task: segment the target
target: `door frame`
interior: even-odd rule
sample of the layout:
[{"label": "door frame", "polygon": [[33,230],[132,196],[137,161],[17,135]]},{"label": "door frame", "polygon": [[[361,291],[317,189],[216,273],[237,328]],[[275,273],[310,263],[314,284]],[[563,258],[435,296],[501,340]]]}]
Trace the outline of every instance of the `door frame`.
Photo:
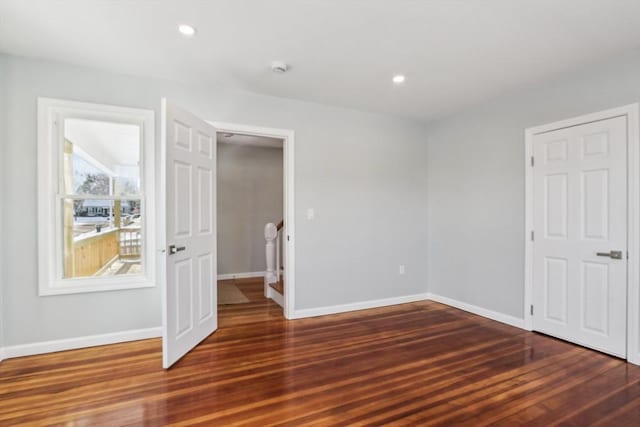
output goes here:
[{"label": "door frame", "polygon": [[276,138],[283,140],[283,183],[284,215],[285,227],[288,238],[284,247],[284,256],[285,268],[284,275],[286,286],[284,298],[284,317],[293,320],[295,311],[295,194],[294,190],[295,186],[294,162],[295,164],[294,147],[295,134],[294,130],[271,128],[232,123],[209,121],[216,128],[219,133],[234,133],[253,136]]},{"label": "door frame", "polygon": [[525,155],[524,159],[525,173],[525,209],[524,238],[525,242],[524,261],[524,326],[526,330],[533,331],[533,320],[530,310],[533,300],[533,257],[534,241],[532,241],[534,209],[533,178],[532,158],[533,154],[533,139],[535,135],[598,121],[624,116],[627,120],[627,198],[628,202],[627,223],[627,341],[626,358],[629,362],[640,365],[640,176],[639,103],[635,103],[621,107],[598,112],[543,125],[525,129]]}]

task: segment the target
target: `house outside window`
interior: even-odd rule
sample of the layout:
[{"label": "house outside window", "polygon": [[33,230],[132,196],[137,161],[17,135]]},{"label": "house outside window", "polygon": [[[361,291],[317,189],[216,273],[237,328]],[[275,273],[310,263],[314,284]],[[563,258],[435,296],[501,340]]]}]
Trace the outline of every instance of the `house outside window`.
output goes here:
[{"label": "house outside window", "polygon": [[39,192],[39,295],[88,292],[154,286],[155,264],[153,255],[154,239],[154,205],[154,123],[152,111],[41,98],[39,102],[38,130]]}]

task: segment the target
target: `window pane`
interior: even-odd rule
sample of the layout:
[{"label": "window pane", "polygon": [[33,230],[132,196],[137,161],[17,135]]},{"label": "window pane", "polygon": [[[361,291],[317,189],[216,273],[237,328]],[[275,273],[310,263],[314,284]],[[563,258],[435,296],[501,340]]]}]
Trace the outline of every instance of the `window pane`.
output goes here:
[{"label": "window pane", "polygon": [[64,199],[62,203],[63,217],[63,278],[92,277],[139,274],[143,273],[141,261],[142,247],[142,218],[140,214],[141,200],[99,199]]},{"label": "window pane", "polygon": [[140,194],[140,178],[139,176],[140,172],[138,166],[133,167],[131,166],[119,166],[115,168],[116,174],[113,181],[114,189],[114,194],[118,196],[131,196]]},{"label": "window pane", "polygon": [[139,126],[119,123],[68,118],[64,120],[64,169],[63,173],[64,181],[63,186],[65,194],[95,196],[134,196],[140,194],[140,139],[141,135]]}]

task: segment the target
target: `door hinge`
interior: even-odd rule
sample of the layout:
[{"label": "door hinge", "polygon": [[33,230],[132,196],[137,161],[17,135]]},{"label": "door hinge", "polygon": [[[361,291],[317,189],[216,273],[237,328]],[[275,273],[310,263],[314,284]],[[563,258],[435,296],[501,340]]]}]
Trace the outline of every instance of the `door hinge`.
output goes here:
[{"label": "door hinge", "polygon": [[532,317],[534,313],[534,306],[532,305],[530,305],[530,313]]},{"label": "door hinge", "polygon": [[534,158],[535,157],[531,156],[531,167],[534,167]]},{"label": "door hinge", "polygon": [[287,235],[287,241],[290,241],[290,237],[291,236]]},{"label": "door hinge", "polygon": [[530,234],[531,241],[534,241],[534,231],[532,230]]}]

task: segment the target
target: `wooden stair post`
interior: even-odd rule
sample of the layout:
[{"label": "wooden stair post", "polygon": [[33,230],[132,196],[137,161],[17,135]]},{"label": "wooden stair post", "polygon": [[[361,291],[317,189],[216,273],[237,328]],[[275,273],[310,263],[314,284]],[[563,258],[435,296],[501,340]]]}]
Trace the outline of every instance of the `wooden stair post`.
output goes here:
[{"label": "wooden stair post", "polygon": [[265,296],[267,296],[269,284],[277,282],[276,270],[275,269],[276,258],[275,254],[276,248],[275,242],[278,232],[276,226],[272,223],[265,224],[264,234],[266,242],[266,271],[264,281],[265,289]]}]

